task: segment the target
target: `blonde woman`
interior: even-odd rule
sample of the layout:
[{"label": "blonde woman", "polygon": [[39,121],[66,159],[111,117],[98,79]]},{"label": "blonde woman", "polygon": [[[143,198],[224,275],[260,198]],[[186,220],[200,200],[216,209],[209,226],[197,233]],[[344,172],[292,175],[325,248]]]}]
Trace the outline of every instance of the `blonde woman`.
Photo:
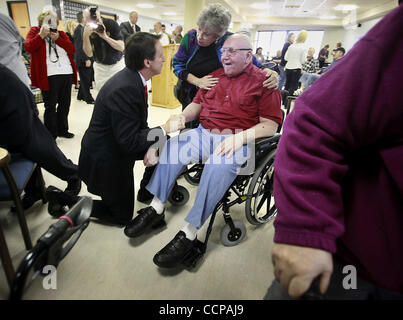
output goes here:
[{"label": "blonde woman", "polygon": [[299,79],[301,74],[302,65],[306,62],[308,50],[307,46],[305,44],[308,34],[306,30],[302,30],[298,35],[295,43],[290,46],[285,54],[284,58],[287,62],[285,66],[286,74],[286,81],[285,88],[291,96],[297,88]]},{"label": "blonde woman", "polygon": [[77,28],[78,23],[76,21],[72,20],[67,20],[65,23],[65,31],[71,42],[74,43],[73,37],[76,26]]},{"label": "blonde woman", "polygon": [[32,85],[41,89],[45,109],[44,118],[45,125],[54,138],[60,137],[69,138],[73,138],[74,134],[69,132],[68,120],[71,98],[71,91],[72,83],[77,84],[77,71],[73,56],[75,51],[74,46],[64,31],[57,30],[58,22],[57,14],[52,11],[44,11],[38,17],[38,25],[31,28],[26,38],[25,47],[26,51],[31,54],[31,79]]}]

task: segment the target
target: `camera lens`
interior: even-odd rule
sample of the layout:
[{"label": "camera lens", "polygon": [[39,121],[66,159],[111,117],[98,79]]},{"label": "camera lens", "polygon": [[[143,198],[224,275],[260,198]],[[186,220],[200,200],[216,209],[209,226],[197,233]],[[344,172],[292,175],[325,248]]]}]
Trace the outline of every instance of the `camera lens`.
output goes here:
[{"label": "camera lens", "polygon": [[101,33],[105,32],[104,31],[104,27],[102,25],[98,25],[97,29],[94,31]]}]

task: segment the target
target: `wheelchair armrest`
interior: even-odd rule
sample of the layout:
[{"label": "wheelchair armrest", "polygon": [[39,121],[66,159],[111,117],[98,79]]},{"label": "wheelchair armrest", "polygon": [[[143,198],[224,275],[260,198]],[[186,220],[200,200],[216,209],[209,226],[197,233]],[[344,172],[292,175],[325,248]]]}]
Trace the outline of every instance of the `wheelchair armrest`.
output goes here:
[{"label": "wheelchair armrest", "polygon": [[259,138],[255,140],[255,145],[257,150],[262,150],[274,144],[276,144],[278,143],[281,136],[281,134],[276,134],[270,137]]}]

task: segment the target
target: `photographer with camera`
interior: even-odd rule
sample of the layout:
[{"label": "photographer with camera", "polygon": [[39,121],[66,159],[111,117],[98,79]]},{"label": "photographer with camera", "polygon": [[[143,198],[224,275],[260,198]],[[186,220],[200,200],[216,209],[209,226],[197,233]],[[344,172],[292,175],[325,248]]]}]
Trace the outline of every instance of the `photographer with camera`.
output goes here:
[{"label": "photographer with camera", "polygon": [[97,7],[89,7],[83,11],[86,25],[85,25],[83,33],[83,50],[88,57],[94,57],[94,75],[97,89],[100,90],[104,83],[115,74],[124,68],[125,64],[122,58],[124,49],[123,37],[121,33],[120,28],[117,22],[111,19],[105,18],[101,18],[100,13]]},{"label": "photographer with camera", "polygon": [[41,13],[38,17],[38,26],[32,27],[29,32],[26,38],[25,47],[26,51],[31,54],[31,79],[32,85],[41,89],[45,109],[44,118],[44,124],[55,140],[58,137],[73,138],[75,134],[69,133],[68,116],[70,108],[72,83],[77,84],[77,71],[73,56],[75,51],[73,43],[69,39],[65,32],[57,30],[58,22],[58,16],[54,11],[48,10]]}]

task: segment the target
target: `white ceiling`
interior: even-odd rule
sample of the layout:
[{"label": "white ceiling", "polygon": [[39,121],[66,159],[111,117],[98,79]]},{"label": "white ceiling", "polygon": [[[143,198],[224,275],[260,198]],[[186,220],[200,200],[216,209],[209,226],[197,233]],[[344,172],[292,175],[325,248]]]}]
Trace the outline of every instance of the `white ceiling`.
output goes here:
[{"label": "white ceiling", "polygon": [[[291,25],[332,26],[342,26],[354,17],[360,22],[380,17],[384,15],[398,5],[396,0],[288,0],[205,0],[205,4],[218,2],[224,5],[230,9],[233,17],[232,22],[238,22],[249,27],[286,24]],[[128,12],[135,10],[141,15],[156,19],[161,19],[179,23],[183,23],[185,2],[184,0],[116,0],[112,1],[102,0],[96,0],[91,3],[113,8]],[[343,5],[349,4],[359,6],[353,14],[349,11],[335,11],[335,6],[344,4]],[[155,7],[148,9],[137,6],[144,3],[152,4]],[[256,8],[251,6],[257,3],[260,5]],[[167,15],[172,12],[175,15]]]}]

